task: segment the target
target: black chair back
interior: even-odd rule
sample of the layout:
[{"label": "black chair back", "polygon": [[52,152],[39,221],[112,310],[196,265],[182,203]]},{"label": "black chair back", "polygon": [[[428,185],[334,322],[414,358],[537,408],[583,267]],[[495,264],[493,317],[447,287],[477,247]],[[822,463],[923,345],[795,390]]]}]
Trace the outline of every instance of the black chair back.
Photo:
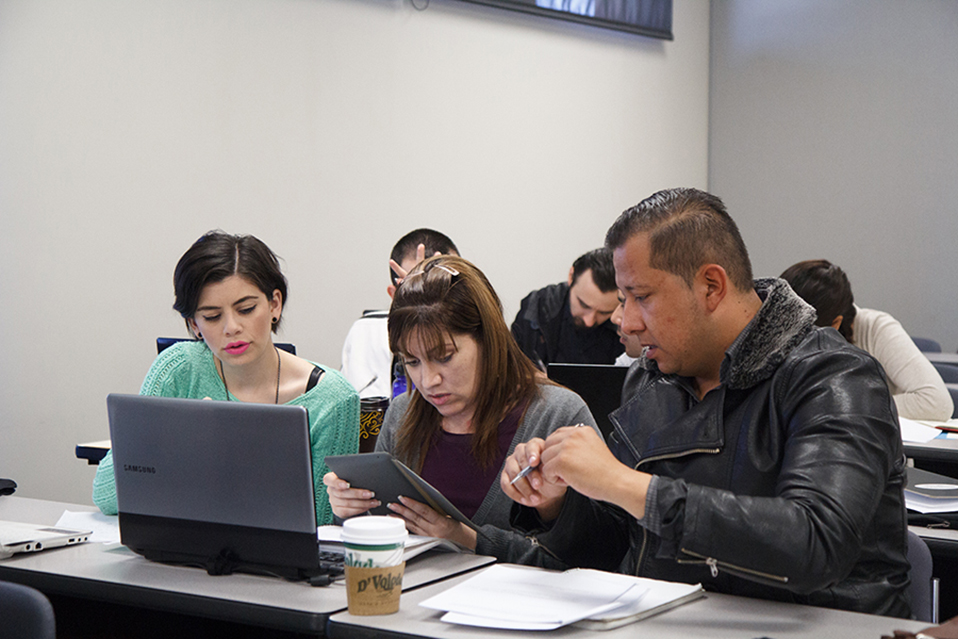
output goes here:
[{"label": "black chair back", "polygon": [[929,338],[915,337],[911,338],[921,352],[933,352],[938,353],[942,352],[941,344],[934,340]]},{"label": "black chair back", "polygon": [[937,579],[933,578],[933,565],[932,556],[926,542],[917,534],[908,530],[908,540],[907,557],[911,567],[909,572],[910,584],[907,591],[910,601],[913,615],[920,621],[938,624],[938,586]]},{"label": "black chair back", "polygon": [[940,362],[932,361],[933,365],[938,372],[942,379],[947,384],[954,383],[958,383],[958,365]]},{"label": "black chair back", "polygon": [[0,623],[4,627],[0,634],[7,639],[56,639],[56,627],[53,607],[45,595],[31,587],[9,582],[0,582]]}]

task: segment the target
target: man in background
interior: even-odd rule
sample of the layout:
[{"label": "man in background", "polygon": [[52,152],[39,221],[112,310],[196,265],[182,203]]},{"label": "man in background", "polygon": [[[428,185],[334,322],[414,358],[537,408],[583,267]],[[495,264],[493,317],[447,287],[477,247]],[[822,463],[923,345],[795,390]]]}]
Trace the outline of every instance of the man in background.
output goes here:
[{"label": "man in background", "polygon": [[[394,367],[393,356],[389,348],[387,328],[388,310],[367,310],[352,326],[345,340],[342,353],[342,373],[357,390],[361,398],[374,397],[391,397]],[[458,249],[452,240],[441,232],[426,228],[421,228],[412,231],[400,238],[393,248],[390,257],[390,274],[391,282],[387,287],[387,293],[391,299],[403,277],[417,264],[427,256],[443,254],[459,255]]]},{"label": "man in background", "polygon": [[576,363],[613,364],[623,349],[616,330],[610,319],[618,304],[611,250],[601,248],[589,252],[576,259],[568,275],[568,281],[548,286],[532,292],[523,299],[519,311],[511,328],[513,335],[525,354],[543,370],[550,363]]},{"label": "man in background", "polygon": [[625,300],[620,291],[617,295],[619,304],[611,317],[612,323],[616,326],[618,336],[625,349],[623,353],[619,355],[615,362],[616,366],[631,366],[642,354],[643,348],[638,337],[633,334],[627,334],[622,329],[622,323],[624,315],[624,306]]}]

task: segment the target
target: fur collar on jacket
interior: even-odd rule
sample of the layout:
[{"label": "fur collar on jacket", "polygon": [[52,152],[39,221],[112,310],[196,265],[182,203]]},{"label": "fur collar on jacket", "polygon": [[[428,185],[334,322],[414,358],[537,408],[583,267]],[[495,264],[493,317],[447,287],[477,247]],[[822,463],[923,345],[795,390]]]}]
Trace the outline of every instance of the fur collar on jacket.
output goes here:
[{"label": "fur collar on jacket", "polygon": [[[749,388],[770,377],[797,345],[813,330],[816,317],[816,311],[797,295],[784,280],[775,277],[754,280],[755,290],[763,302],[758,312],[726,352],[721,369],[721,382],[729,388],[736,389]],[[638,360],[640,366],[649,370],[658,370],[654,362],[643,357]]]},{"label": "fur collar on jacket", "polygon": [[754,286],[763,303],[756,315],[728,349],[721,370],[721,381],[730,388],[737,389],[748,388],[770,377],[792,351],[814,327],[816,311],[796,294],[785,281],[777,278],[755,279]]}]

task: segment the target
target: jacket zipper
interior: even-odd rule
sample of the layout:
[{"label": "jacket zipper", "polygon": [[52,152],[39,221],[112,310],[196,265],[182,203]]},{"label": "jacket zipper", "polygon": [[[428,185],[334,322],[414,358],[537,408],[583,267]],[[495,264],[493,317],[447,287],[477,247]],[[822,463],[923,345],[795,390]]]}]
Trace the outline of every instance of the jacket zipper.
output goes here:
[{"label": "jacket zipper", "polygon": [[719,573],[719,566],[734,572],[739,572],[782,583],[788,583],[788,577],[774,575],[724,562],[721,562],[714,558],[708,557],[682,548],[681,552],[700,559],[693,561],[680,559],[676,559],[677,562],[686,564],[701,563],[701,559],[709,567],[713,578],[717,577]]},{"label": "jacket zipper", "polygon": [[[723,562],[684,549],[680,551],[691,556],[700,558],[709,568],[713,579],[718,576],[720,565],[733,572],[739,572],[763,578],[780,583],[788,583],[788,577],[773,575]],[[634,469],[638,470],[641,465],[654,461],[675,458],[697,453],[716,454],[721,450],[717,448],[700,448],[669,454],[664,454],[643,459],[635,464]],[[643,527],[643,542],[636,566],[636,574],[639,574],[647,544],[647,532]],[[677,563],[700,563],[697,561],[683,560],[676,558]]]},{"label": "jacket zipper", "polygon": [[659,461],[665,459],[671,459],[699,453],[710,454],[718,454],[721,450],[718,448],[701,448],[697,449],[692,449],[676,453],[663,454],[642,459],[635,464],[634,469],[638,470],[641,465],[654,461]]},{"label": "jacket zipper", "polygon": [[[676,453],[664,454],[641,459],[635,464],[634,469],[638,471],[640,466],[646,463],[660,460],[680,457],[693,454],[719,454],[720,448],[700,448],[698,449],[693,449]],[[648,531],[642,527],[643,535],[643,540],[639,554],[635,566],[635,570],[636,576],[639,576],[647,547],[648,543]]]},{"label": "jacket zipper", "polygon": [[559,561],[563,561],[557,555],[546,546],[540,542],[538,538],[534,536],[526,536],[526,539],[530,541],[533,546],[541,549],[553,558]]}]

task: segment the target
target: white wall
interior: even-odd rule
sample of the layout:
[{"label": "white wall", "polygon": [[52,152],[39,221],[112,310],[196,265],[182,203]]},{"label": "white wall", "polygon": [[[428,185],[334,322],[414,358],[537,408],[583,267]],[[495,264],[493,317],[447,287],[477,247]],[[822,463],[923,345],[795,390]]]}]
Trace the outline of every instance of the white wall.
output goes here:
[{"label": "white wall", "polygon": [[958,3],[951,0],[778,0],[724,0],[713,4],[709,187],[724,199],[740,225],[758,274],[777,275],[799,259],[827,258],[847,271],[858,305],[885,310],[897,317],[911,334],[937,339],[952,353],[958,346],[958,281],[954,271],[958,223]]},{"label": "white wall", "polygon": [[0,7],[0,329],[0,476],[17,479],[21,495],[88,503],[93,470],[73,457],[74,443],[107,437],[104,397],[110,392],[136,392],[153,356],[156,335],[182,335],[182,322],[171,309],[173,264],[194,239],[210,228],[257,234],[284,258],[292,288],[282,340],[295,342],[303,356],[338,367],[344,333],[362,309],[386,306],[387,253],[400,234],[421,225],[449,232],[465,255],[483,267],[503,299],[510,321],[528,290],[563,279],[574,257],[601,244],[605,230],[619,212],[659,188],[681,185],[705,186],[707,180],[709,4],[698,0],[676,0],[672,43],[445,0],[432,0],[423,12],[403,0],[3,0]]}]

